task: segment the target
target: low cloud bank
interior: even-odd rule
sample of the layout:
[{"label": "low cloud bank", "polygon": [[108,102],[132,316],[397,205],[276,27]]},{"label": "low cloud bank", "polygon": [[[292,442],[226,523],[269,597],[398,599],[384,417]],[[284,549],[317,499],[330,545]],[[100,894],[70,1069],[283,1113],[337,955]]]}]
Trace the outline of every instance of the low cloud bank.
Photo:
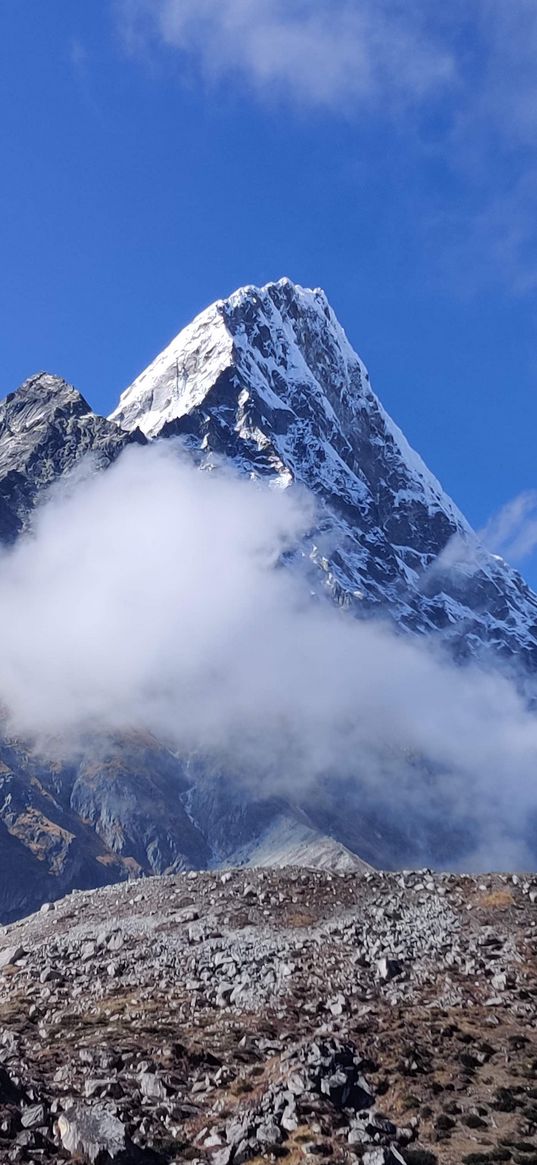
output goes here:
[{"label": "low cloud bank", "polygon": [[[0,698],[8,709],[10,730],[43,740],[56,735],[72,742],[88,732],[146,727],[181,751],[215,757],[256,789],[300,797],[330,774],[357,780],[368,795],[402,813],[436,811],[475,829],[478,865],[532,864],[525,840],[534,805],[537,764],[537,724],[508,679],[472,668],[458,669],[418,642],[400,637],[378,623],[357,621],[320,599],[312,598],[298,548],[313,519],[313,500],[297,489],[283,491],[218,470],[199,472],[172,443],[127,450],[110,470],[55,488],[37,514],[32,533],[0,554],[0,607],[2,611]],[[291,558],[291,566],[281,566],[282,554]]]}]

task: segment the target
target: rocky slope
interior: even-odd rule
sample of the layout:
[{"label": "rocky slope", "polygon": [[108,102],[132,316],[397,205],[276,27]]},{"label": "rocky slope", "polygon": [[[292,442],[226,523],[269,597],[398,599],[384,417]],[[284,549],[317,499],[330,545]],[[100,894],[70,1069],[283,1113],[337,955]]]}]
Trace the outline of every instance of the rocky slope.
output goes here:
[{"label": "rocky slope", "polygon": [[400,874],[323,874],[291,869],[182,875],[73,895],[0,934],[0,1160],[26,1163],[37,1161],[196,1163],[200,1165],[235,1165],[281,1159],[292,1165],[316,1160],[369,1165],[484,1165],[495,1162],[531,1165],[537,1158],[537,1034],[536,1030],[537,878],[433,876],[429,871]]}]

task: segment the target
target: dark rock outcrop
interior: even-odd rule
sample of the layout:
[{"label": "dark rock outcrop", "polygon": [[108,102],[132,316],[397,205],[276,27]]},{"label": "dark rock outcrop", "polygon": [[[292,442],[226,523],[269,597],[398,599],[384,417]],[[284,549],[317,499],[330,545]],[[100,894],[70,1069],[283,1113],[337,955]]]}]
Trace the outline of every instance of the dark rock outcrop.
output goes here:
[{"label": "dark rock outcrop", "polygon": [[80,466],[91,455],[93,468],[104,468],[113,461],[127,444],[146,442],[140,432],[124,433],[118,426],[95,414],[83,396],[63,379],[39,372],[0,402],[0,541],[10,541],[22,530],[36,501],[48,487]]}]

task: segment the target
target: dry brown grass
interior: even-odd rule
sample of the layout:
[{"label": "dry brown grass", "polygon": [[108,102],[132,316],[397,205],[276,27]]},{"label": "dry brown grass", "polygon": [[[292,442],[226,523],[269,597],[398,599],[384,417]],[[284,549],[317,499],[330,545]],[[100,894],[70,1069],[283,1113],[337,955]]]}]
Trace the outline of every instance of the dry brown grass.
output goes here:
[{"label": "dry brown grass", "polygon": [[[16,1021],[25,1020],[28,1005],[23,996],[14,996],[9,1000],[0,1004],[0,1024],[10,1024]],[[16,970],[16,967],[9,966],[4,968],[3,974],[8,976],[14,974]]]},{"label": "dry brown grass", "polygon": [[6,824],[10,834],[20,842],[53,875],[61,871],[65,858],[75,838],[74,834],[47,817],[36,808],[31,807],[20,813],[16,819]]},{"label": "dry brown grass", "polygon": [[513,905],[514,899],[512,893],[506,890],[498,890],[482,895],[479,899],[479,904],[481,907],[495,909],[506,909]]},{"label": "dry brown grass", "polygon": [[106,868],[121,867],[129,877],[132,880],[140,878],[142,868],[136,860],[130,856],[126,856],[110,851],[96,855],[96,861]]},{"label": "dry brown grass", "polygon": [[[306,1160],[310,1161],[313,1159],[309,1151],[309,1146],[314,1142],[320,1139],[316,1134],[314,1134],[307,1124],[301,1124],[295,1131],[291,1133],[285,1143],[285,1161],[286,1165],[301,1165]],[[336,1150],[336,1154],[332,1158],[333,1161],[339,1159],[339,1155]]]},{"label": "dry brown grass", "polygon": [[316,924],[318,920],[317,915],[307,911],[299,911],[297,910],[285,916],[284,925],[287,926],[297,928],[302,928],[312,926]]}]

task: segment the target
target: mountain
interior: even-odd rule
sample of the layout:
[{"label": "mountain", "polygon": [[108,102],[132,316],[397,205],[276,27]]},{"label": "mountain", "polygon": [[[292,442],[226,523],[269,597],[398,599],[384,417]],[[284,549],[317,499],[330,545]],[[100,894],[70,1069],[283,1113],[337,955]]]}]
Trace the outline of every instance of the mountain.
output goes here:
[{"label": "mountain", "polygon": [[138,429],[150,439],[179,435],[194,454],[205,461],[216,455],[230,460],[242,472],[274,476],[284,485],[296,480],[314,492],[321,506],[321,519],[310,550],[323,582],[337,600],[359,613],[389,617],[403,630],[443,637],[458,656],[494,653],[534,671],[537,665],[537,598],[517,572],[479,546],[465,519],[383,408],[371,388],[367,370],[350,345],[322,290],[306,290],[285,279],[262,288],[246,287],[206,310],[166,348],[123,394],[110,419],[132,433]]},{"label": "mountain", "polygon": [[[322,291],[310,291],[283,280],[260,288],[247,287],[207,309],[169,345],[123,395],[109,419],[96,415],[78,391],[60,378],[39,373],[0,403],[0,541],[8,545],[31,529],[33,511],[56,482],[106,469],[130,443],[145,444],[174,437],[200,468],[222,461],[244,474],[272,478],[282,489],[297,481],[314,493],[318,504],[316,522],[304,545],[312,591],[327,594],[349,617],[390,619],[400,634],[436,640],[458,660],[477,658],[488,665],[514,666],[532,688],[537,661],[537,599],[517,572],[481,546],[462,515],[384,410]],[[292,861],[337,869],[462,863],[477,843],[470,824],[461,830],[437,804],[403,816],[395,805],[378,804],[360,783],[360,757],[353,782],[334,775],[300,798],[252,795],[235,782],[233,772],[174,754],[168,743],[151,737],[142,723],[129,734],[94,733],[82,742],[75,758],[61,751],[46,759],[25,741],[12,739],[0,726],[0,920],[16,916],[75,887],[83,889],[135,876],[237,864],[284,864]],[[413,757],[397,762],[413,782],[429,778]]]}]

